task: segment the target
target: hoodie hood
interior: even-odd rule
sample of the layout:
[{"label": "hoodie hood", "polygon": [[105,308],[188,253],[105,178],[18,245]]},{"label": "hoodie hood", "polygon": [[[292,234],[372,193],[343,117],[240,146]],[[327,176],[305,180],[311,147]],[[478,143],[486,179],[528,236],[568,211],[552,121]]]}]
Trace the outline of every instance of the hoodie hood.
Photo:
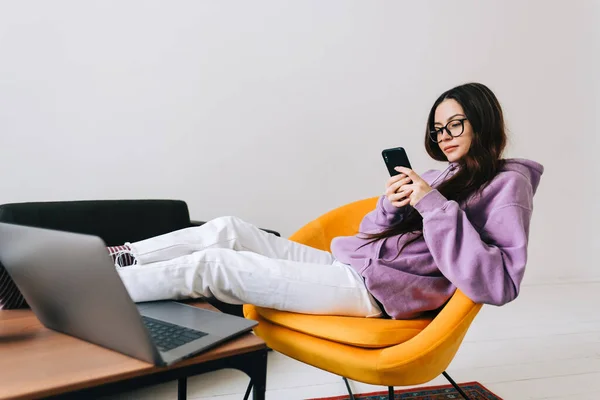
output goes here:
[{"label": "hoodie hood", "polygon": [[[545,167],[541,164],[531,160],[520,158],[510,158],[508,159],[504,159],[505,163],[500,171],[515,171],[526,177],[531,184],[534,194],[535,194]],[[435,179],[429,184],[433,187],[434,183],[439,183],[447,179],[453,175],[460,169],[460,164],[456,161],[449,163],[448,167],[439,173]]]},{"label": "hoodie hood", "polygon": [[526,177],[530,181],[534,195],[538,187],[541,177],[544,171],[544,168],[541,164],[531,160],[518,158],[505,159],[505,163],[502,169],[504,171],[514,171],[519,173]]}]

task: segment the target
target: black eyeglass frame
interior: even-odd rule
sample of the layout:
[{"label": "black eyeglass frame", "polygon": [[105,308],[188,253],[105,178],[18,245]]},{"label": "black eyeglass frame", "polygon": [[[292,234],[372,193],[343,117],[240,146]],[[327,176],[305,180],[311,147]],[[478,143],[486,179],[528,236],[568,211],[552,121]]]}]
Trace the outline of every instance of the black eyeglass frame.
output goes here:
[{"label": "black eyeglass frame", "polygon": [[[457,137],[461,136],[464,132],[464,121],[468,120],[468,118],[463,118],[459,119],[454,119],[450,121],[444,126],[437,129],[431,130],[429,133],[429,137],[432,141],[439,144],[442,140],[438,140],[439,135],[442,134],[443,136],[443,131],[445,130],[451,138]],[[461,131],[458,135],[453,135],[450,131],[448,127],[450,124],[456,122],[461,122]]]}]

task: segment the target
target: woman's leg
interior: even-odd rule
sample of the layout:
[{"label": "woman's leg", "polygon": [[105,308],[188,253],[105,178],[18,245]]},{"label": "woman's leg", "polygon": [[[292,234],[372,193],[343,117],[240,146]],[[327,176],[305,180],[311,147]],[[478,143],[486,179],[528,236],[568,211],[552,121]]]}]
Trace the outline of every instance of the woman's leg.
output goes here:
[{"label": "woman's leg", "polygon": [[257,227],[236,217],[221,217],[212,220],[199,227],[193,227],[180,230],[138,242],[127,244],[131,249],[134,256],[139,264],[146,264],[169,260],[209,248],[223,248],[256,253],[270,258],[290,260],[300,262],[320,264],[331,264],[334,260],[329,252],[323,251],[288,240],[263,231]]},{"label": "woman's leg", "polygon": [[238,251],[231,249],[211,248],[171,260],[117,269],[133,300],[137,302],[195,297],[215,297],[220,300],[232,304],[253,304],[258,306],[293,312],[312,314],[357,316],[362,317],[377,317],[381,315],[381,311],[365,287],[362,277],[350,267],[336,261],[328,265],[277,259],[247,251]]}]

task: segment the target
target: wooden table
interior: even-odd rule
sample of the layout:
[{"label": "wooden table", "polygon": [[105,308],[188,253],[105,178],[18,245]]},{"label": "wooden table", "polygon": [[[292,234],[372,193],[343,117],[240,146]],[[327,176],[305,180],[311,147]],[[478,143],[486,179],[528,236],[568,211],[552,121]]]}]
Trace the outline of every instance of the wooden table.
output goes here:
[{"label": "wooden table", "polygon": [[[99,346],[45,328],[30,310],[2,310],[0,314],[0,399],[79,398],[86,399],[123,392],[174,380],[179,380],[179,399],[186,399],[187,377],[224,368],[238,369],[248,374],[251,380],[246,393],[246,399],[253,386],[253,400],[265,400],[267,347],[260,338],[250,333],[244,334],[199,355],[182,361],[168,367],[158,367]],[[205,302],[196,302],[191,305],[218,311]]]}]

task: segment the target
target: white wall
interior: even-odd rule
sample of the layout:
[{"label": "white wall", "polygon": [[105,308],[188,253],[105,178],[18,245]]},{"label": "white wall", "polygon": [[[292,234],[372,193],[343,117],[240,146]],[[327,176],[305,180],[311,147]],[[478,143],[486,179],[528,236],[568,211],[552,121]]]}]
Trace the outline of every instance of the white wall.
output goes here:
[{"label": "white wall", "polygon": [[444,166],[428,159],[421,142],[428,108],[442,91],[468,81],[480,81],[491,87],[501,100],[512,135],[508,156],[532,158],[547,168],[538,193],[531,235],[530,264],[525,283],[532,284],[559,279],[600,279],[596,254],[600,247],[596,150],[598,146],[599,47],[598,3],[593,1],[412,1],[149,1],[145,0],[93,1],[0,1],[0,202],[82,199],[179,198],[188,201],[193,219],[206,219],[231,213],[288,235],[322,212],[357,199],[381,194],[387,175],[379,153],[384,147],[405,146],[417,171]]}]

